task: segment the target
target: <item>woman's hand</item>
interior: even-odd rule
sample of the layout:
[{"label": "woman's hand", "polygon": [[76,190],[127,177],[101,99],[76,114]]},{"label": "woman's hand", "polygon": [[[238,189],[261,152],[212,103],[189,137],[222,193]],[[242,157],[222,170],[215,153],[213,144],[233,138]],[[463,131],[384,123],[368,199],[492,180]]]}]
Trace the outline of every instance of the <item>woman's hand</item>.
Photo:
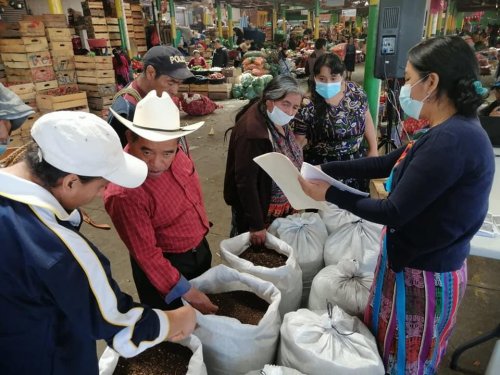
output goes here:
[{"label": "woman's hand", "polygon": [[299,177],[299,182],[303,190],[306,194],[312,198],[317,201],[325,201],[326,193],[331,185],[324,181],[320,180],[307,180],[300,176]]}]

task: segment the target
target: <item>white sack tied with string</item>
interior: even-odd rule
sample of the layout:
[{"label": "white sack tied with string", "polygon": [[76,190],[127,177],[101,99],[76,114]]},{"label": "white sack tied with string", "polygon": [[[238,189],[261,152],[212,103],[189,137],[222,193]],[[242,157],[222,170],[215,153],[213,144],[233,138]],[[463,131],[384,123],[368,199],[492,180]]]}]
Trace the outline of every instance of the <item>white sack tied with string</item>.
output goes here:
[{"label": "white sack tied with string", "polygon": [[382,361],[379,355],[375,339],[368,329],[358,318],[350,316],[337,306],[333,306],[328,312],[323,314],[306,309],[302,309],[286,314],[281,329],[281,337],[277,364],[293,368],[310,375],[323,375],[327,374],[344,375],[383,375],[385,371]]},{"label": "white sack tied with string", "polygon": [[325,267],[317,274],[313,281],[309,298],[308,308],[311,310],[325,310],[327,301],[342,308],[346,312],[351,315],[359,316],[363,314],[369,297],[370,288],[373,282],[374,274],[371,272],[361,272],[359,269],[359,262],[356,260],[346,259],[342,259],[338,264]]},{"label": "white sack tied with string", "polygon": [[326,226],[328,234],[330,235],[336,232],[339,228],[345,224],[354,222],[360,219],[360,218],[352,213],[333,204],[327,202],[328,210],[319,211],[319,214]]},{"label": "white sack tied with string", "polygon": [[301,306],[307,305],[308,297],[312,281],[314,277],[323,266],[323,248],[328,235],[325,225],[317,213],[309,213],[305,213],[290,215],[285,218],[279,218],[274,221],[268,229],[268,232],[284,241],[292,247],[297,260],[302,271],[303,289]]},{"label": "white sack tied with string", "polygon": [[219,265],[210,269],[200,276],[190,281],[192,286],[208,294],[213,294],[234,291],[250,291],[270,304],[267,310],[258,325],[243,324],[235,318],[215,315],[204,315],[196,311],[198,326],[193,333],[202,341],[204,361],[210,375],[242,375],[252,370],[262,369],[267,363],[273,363],[277,347],[281,320],[278,309],[281,298],[281,293],[273,284],[249,274],[240,272],[224,265]]},{"label": "white sack tied with string", "polygon": [[[178,342],[177,343],[190,349],[193,353],[188,366],[187,375],[207,375],[207,370],[204,363],[201,341],[194,335],[190,335],[190,336]],[[106,347],[99,360],[99,375],[112,375],[116,368],[120,355],[110,347]]]},{"label": "white sack tied with string", "polygon": [[264,267],[255,265],[251,262],[239,257],[243,252],[250,247],[250,234],[247,232],[232,238],[224,240],[220,243],[221,255],[222,258],[228,266],[241,272],[245,272],[272,283],[281,291],[281,300],[279,308],[281,316],[291,311],[295,311],[299,306],[302,294],[302,272],[298,264],[292,247],[283,241],[269,233],[266,234],[266,240],[264,246],[288,257],[284,266],[273,268]]},{"label": "white sack tied with string", "polygon": [[342,259],[355,259],[359,261],[361,270],[365,272],[374,272],[380,251],[380,247],[381,233],[383,226],[366,220],[358,219],[358,220],[344,224],[335,232],[329,236],[325,243],[324,252],[324,261],[326,266],[336,264]]}]

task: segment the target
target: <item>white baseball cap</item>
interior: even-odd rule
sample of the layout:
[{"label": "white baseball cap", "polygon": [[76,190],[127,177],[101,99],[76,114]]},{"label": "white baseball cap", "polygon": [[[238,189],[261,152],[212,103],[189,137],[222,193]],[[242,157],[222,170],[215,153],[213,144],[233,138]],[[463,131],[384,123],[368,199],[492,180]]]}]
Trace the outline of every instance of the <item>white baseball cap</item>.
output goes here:
[{"label": "white baseball cap", "polygon": [[43,115],[35,122],[31,130],[31,135],[40,148],[43,160],[62,171],[88,177],[101,177],[118,185],[129,188],[135,188],[143,183],[147,175],[147,166],[143,161],[124,152],[118,136],[112,127],[105,121],[94,114],[76,111],[59,111]]}]

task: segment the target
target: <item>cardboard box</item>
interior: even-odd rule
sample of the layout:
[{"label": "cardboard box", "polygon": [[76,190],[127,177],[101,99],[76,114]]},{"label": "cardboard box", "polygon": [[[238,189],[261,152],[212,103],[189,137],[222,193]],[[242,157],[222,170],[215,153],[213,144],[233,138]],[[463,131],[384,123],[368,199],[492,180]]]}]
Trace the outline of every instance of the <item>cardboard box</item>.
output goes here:
[{"label": "cardboard box", "polygon": [[371,179],[369,185],[370,197],[376,199],[383,199],[387,198],[388,194],[388,193],[385,188],[385,185],[386,179]]},{"label": "cardboard box", "polygon": [[52,111],[74,109],[83,107],[87,107],[88,111],[88,106],[86,94],[84,91],[79,93],[63,95],[55,95],[37,94],[36,99],[37,104],[40,111],[44,112],[48,112]]}]

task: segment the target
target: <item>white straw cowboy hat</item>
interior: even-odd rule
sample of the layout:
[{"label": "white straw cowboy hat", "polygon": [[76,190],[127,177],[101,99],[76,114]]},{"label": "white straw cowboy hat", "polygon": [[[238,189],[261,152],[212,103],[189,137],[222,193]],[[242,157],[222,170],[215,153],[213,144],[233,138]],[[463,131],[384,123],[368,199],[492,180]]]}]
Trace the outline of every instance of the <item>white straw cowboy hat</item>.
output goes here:
[{"label": "white straw cowboy hat", "polygon": [[161,97],[158,97],[155,90],[152,90],[141,100],[138,103],[135,110],[133,122],[121,116],[110,108],[112,115],[134,133],[141,137],[154,142],[160,142],[175,139],[189,134],[200,128],[205,122],[199,122],[194,124],[181,127],[180,122],[179,110],[170,97],[168,93],[163,92]]}]

